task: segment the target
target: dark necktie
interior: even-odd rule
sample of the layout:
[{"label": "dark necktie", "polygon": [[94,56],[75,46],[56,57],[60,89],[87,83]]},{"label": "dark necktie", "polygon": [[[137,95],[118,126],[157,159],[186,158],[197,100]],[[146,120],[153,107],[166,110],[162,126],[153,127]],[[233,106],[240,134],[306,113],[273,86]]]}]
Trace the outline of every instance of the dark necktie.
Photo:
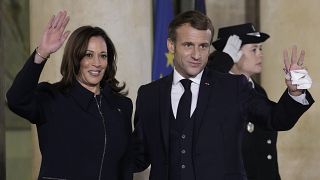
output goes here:
[{"label": "dark necktie", "polygon": [[192,93],[190,88],[192,81],[188,79],[183,79],[179,81],[182,83],[182,84],[184,88],[184,92],[180,99],[178,106],[176,120],[177,118],[178,124],[178,128],[180,131],[180,132],[184,129],[185,125],[188,121],[190,118],[191,103],[192,97]]}]

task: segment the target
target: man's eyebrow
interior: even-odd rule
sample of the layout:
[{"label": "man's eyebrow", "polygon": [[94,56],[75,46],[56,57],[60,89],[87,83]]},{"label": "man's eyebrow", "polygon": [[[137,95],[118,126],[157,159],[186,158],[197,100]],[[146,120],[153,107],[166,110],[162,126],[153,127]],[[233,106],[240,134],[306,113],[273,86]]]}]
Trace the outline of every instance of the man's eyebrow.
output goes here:
[{"label": "man's eyebrow", "polygon": [[186,44],[190,45],[191,44],[195,44],[193,42],[187,41],[182,43],[182,44]]},{"label": "man's eyebrow", "polygon": [[262,47],[262,44],[254,44],[253,47]]},{"label": "man's eyebrow", "polygon": [[201,45],[209,45],[211,43],[206,42],[204,43],[199,44]]}]

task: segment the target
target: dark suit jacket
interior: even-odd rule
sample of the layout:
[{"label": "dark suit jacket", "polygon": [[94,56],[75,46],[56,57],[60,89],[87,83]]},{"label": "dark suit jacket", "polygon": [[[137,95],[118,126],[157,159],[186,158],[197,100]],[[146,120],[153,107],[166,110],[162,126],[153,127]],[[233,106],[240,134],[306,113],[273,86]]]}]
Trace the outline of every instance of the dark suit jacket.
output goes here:
[{"label": "dark suit jacket", "polygon": [[127,180],[132,179],[132,175],[129,171],[129,147],[131,139],[131,123],[132,103],[129,98],[114,93],[108,84],[100,91],[103,96],[101,110],[104,115],[104,119],[100,115],[94,98],[94,94],[82,86],[78,83],[68,91],[62,92],[57,84],[42,83],[38,84],[38,80],[44,64],[35,64],[34,61],[34,52],[17,76],[7,94],[7,100],[9,108],[16,113],[37,125],[39,144],[42,156],[41,168],[38,179],[69,179],[85,180],[98,179],[101,168],[101,179],[116,180]]},{"label": "dark suit jacket", "polygon": [[[257,95],[249,86],[246,77],[212,72],[206,69],[202,76],[199,92],[197,107],[193,115],[196,121],[194,125],[192,155],[196,180],[242,180],[246,179],[245,171],[242,160],[241,147],[242,137],[245,125],[245,118],[248,114],[258,117],[259,122],[255,122],[268,129],[285,130],[292,128],[299,118],[310,106],[304,106],[291,99],[286,90],[278,104],[272,103],[262,96]],[[146,85],[140,87],[137,97],[135,119],[134,142],[134,149],[136,157],[134,167],[134,171],[143,171],[151,162],[150,180],[168,180],[168,168],[169,162],[168,158],[169,132],[169,117],[171,105],[171,89],[173,74],[170,75]],[[308,99],[311,105],[313,101],[308,92]]]},{"label": "dark suit jacket", "polygon": [[[243,146],[242,150],[243,158],[248,180],[281,180],[278,167],[277,154],[277,138],[278,134],[277,131],[267,131],[262,128],[258,126],[254,125],[253,131],[246,130],[244,133],[243,142],[242,146]],[[216,51],[209,55],[209,61],[207,66],[212,70],[215,70],[224,73],[228,73],[234,64],[232,58],[228,54],[218,51]],[[266,91],[258,84],[254,81],[255,90],[259,93],[267,97]],[[248,121],[253,121],[253,117],[248,117]]]}]

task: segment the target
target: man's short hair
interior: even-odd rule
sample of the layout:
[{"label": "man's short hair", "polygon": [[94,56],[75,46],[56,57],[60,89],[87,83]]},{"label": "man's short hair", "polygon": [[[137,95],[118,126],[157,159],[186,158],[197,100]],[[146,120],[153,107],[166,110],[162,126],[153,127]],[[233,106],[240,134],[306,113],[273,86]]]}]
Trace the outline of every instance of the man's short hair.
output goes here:
[{"label": "man's short hair", "polygon": [[181,26],[185,24],[190,24],[191,26],[192,27],[199,30],[210,30],[212,35],[211,36],[210,45],[212,41],[214,33],[214,28],[210,19],[205,15],[200,12],[196,11],[187,11],[178,15],[170,22],[168,32],[168,38],[172,40],[174,43],[176,40],[176,30]]}]

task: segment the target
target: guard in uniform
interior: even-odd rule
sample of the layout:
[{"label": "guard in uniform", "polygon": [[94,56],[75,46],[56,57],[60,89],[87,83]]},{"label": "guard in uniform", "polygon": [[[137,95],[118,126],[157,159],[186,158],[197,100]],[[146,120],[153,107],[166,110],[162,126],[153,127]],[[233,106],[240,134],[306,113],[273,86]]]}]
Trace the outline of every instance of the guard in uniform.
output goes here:
[{"label": "guard in uniform", "polygon": [[[261,72],[262,51],[261,47],[261,43],[268,39],[269,35],[265,33],[255,31],[253,25],[249,23],[239,25],[220,28],[218,34],[218,40],[212,43],[216,50],[209,57],[208,63],[207,67],[211,69],[225,73],[241,74],[245,74],[250,82],[252,83],[252,87],[258,92],[267,96],[265,90],[251,78],[251,76]],[[277,131],[267,131],[260,128],[251,122],[250,116],[247,120],[246,130],[244,134],[242,147],[243,153],[243,158],[248,180],[280,180],[277,158],[277,149],[276,145],[277,139]],[[238,39],[236,46],[239,46],[238,52],[233,52],[234,55],[228,53],[234,49],[226,46],[228,40],[231,35],[236,35]],[[239,51],[241,46],[242,47],[247,44],[251,45],[247,51],[253,56],[243,55],[245,50]]]}]

